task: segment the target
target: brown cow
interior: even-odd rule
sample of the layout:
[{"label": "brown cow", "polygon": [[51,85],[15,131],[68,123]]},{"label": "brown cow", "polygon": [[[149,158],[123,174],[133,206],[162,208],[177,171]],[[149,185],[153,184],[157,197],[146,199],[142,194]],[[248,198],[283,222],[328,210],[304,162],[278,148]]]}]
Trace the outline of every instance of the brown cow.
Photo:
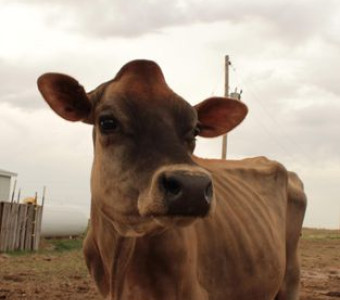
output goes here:
[{"label": "brown cow", "polygon": [[247,114],[247,107],[239,101],[215,97],[208,99],[193,107],[176,94],[167,86],[160,68],[153,61],[137,60],[129,63],[122,68],[113,80],[104,83],[90,93],[86,93],[76,80],[66,75],[51,73],[41,76],[38,81],[39,89],[46,101],[57,114],[70,121],[82,121],[93,125],[94,158],[91,181],[91,226],[84,244],[84,251],[88,268],[102,295],[108,299],[159,300],[198,300],[202,299],[219,300],[248,300],[298,299],[299,279],[298,242],[306,204],[302,183],[295,174],[289,172],[280,164],[262,157],[235,161],[209,160],[196,157],[192,154],[195,147],[195,136],[214,137],[228,132],[240,123]]}]

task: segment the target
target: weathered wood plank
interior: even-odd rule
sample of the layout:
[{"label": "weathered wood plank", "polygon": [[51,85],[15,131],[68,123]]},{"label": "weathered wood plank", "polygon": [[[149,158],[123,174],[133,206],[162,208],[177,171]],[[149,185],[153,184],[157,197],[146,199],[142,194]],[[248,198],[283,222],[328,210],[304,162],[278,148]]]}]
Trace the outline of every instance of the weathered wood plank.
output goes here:
[{"label": "weathered wood plank", "polygon": [[25,209],[22,204],[18,204],[18,210],[17,214],[18,214],[16,230],[15,235],[15,240],[14,247],[16,250],[20,250],[20,245],[22,230],[22,225],[23,221],[22,221],[25,217]]},{"label": "weathered wood plank", "polygon": [[13,251],[16,250],[15,245],[16,236],[17,232],[18,220],[18,214],[19,206],[18,204],[13,202],[11,205],[11,224],[10,228],[9,245],[9,251]]},{"label": "weathered wood plank", "polygon": [[31,243],[32,235],[33,223],[34,213],[34,209],[33,205],[28,205],[27,216],[26,228],[25,241],[25,245],[24,250],[31,250]]},{"label": "weathered wood plank", "polygon": [[43,210],[41,206],[30,205],[6,202],[0,202],[0,250],[1,252],[17,250],[38,250],[39,246],[40,238],[42,214]]},{"label": "weathered wood plank", "polygon": [[24,204],[21,204],[20,208],[21,212],[20,225],[19,223],[20,231],[20,235],[19,250],[23,251],[25,248],[25,239],[26,233],[27,215],[28,205]]},{"label": "weathered wood plank", "polygon": [[39,248],[40,239],[41,229],[42,211],[42,207],[41,206],[37,206],[36,209],[36,215],[35,222],[36,220],[35,233],[34,231],[35,236],[33,248],[34,251],[37,251]]},{"label": "weathered wood plank", "polygon": [[8,241],[10,222],[10,207],[11,209],[10,203],[4,203],[4,205],[2,211],[1,234],[0,232],[0,251],[5,252],[3,251],[7,251],[8,245]]},{"label": "weathered wood plank", "polygon": [[1,231],[2,217],[2,212],[4,204],[4,202],[0,202],[0,233]]}]

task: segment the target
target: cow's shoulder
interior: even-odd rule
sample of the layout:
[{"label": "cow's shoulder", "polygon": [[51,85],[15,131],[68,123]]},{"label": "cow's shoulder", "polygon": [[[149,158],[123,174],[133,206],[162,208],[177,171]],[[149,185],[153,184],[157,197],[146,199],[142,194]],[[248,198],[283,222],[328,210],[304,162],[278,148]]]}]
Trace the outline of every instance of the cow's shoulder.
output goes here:
[{"label": "cow's shoulder", "polygon": [[206,159],[195,157],[194,156],[194,160],[201,166],[208,170],[216,177],[240,176],[245,179],[252,180],[264,180],[269,177],[272,177],[276,179],[281,179],[284,181],[288,181],[288,172],[284,166],[280,163],[276,161],[267,158],[263,156],[258,156],[260,157],[255,157],[237,160]]},{"label": "cow's shoulder", "polygon": [[[255,223],[257,217],[263,219],[265,215],[272,215],[274,219],[279,219],[284,222],[286,212],[287,202],[288,172],[282,164],[264,157],[256,157],[239,160],[221,160],[199,159],[197,162],[212,174],[218,209],[225,211],[226,215],[231,206],[233,210],[237,210],[240,217],[245,222],[253,218]],[[254,208],[261,216],[254,217]]]}]

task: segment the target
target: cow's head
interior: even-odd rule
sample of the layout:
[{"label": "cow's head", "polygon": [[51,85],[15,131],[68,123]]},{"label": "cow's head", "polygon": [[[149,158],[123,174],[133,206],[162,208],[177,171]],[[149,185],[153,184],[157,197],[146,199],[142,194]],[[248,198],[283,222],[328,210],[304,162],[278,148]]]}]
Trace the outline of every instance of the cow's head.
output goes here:
[{"label": "cow's head", "polygon": [[248,112],[246,106],[239,101],[216,97],[210,98],[193,107],[170,89],[165,81],[161,70],[156,63],[144,60],[137,60],[126,64],[119,72],[113,80],[104,83],[88,94],[75,79],[65,75],[53,73],[45,74],[38,79],[39,90],[52,109],[63,118],[70,121],[82,121],[93,125],[94,159],[91,180],[92,206],[92,218],[96,217],[94,211],[111,221],[119,233],[126,235],[143,234],[149,230],[166,226],[189,224],[198,217],[204,217],[210,212],[214,202],[212,179],[208,172],[194,163],[192,159],[196,136],[215,137],[230,131],[242,121]]}]

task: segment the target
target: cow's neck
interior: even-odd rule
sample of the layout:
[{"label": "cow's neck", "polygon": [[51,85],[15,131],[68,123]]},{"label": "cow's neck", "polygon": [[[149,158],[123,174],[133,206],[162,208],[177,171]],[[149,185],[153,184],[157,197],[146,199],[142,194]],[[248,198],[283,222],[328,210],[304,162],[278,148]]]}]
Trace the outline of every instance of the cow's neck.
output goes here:
[{"label": "cow's neck", "polygon": [[[103,235],[94,237],[96,238],[100,251],[101,259],[111,265],[111,269],[106,272],[111,275],[109,286],[114,299],[126,298],[139,300],[140,299],[205,299],[200,288],[197,279],[196,257],[197,253],[193,244],[196,244],[196,236],[192,227],[170,229],[156,234],[139,237],[124,237],[118,234],[112,225],[108,226],[108,220],[98,218],[92,226],[99,226],[106,229],[95,231]],[[186,295],[182,294],[185,290]],[[112,229],[108,232],[109,227]]]},{"label": "cow's neck", "polygon": [[196,294],[199,292],[197,279],[196,256],[196,247],[192,247],[196,243],[194,231],[190,227],[182,228],[170,229],[159,234],[144,236],[135,239],[134,251],[126,271],[126,280],[124,290],[124,296],[128,299],[202,299],[201,295]]},{"label": "cow's neck", "polygon": [[127,270],[129,266],[135,251],[136,238],[117,236],[113,249],[112,266],[110,287],[111,285],[111,291],[115,295],[116,299],[120,299],[124,288]]}]

